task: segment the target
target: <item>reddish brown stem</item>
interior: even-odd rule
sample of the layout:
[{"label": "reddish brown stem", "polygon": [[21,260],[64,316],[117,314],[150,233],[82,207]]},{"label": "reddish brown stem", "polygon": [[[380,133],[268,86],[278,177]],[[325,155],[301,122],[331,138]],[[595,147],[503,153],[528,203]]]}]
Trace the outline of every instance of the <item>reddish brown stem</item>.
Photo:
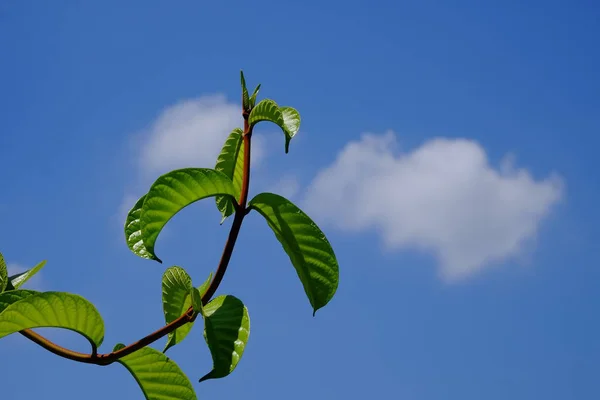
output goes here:
[{"label": "reddish brown stem", "polygon": [[[79,362],[98,365],[108,365],[146,346],[167,335],[185,324],[195,320],[197,313],[190,307],[185,313],[175,320],[136,342],[110,353],[98,354],[94,345],[91,354],[80,353],[65,348],[54,343],[44,337],[29,329],[20,331],[22,335],[49,351],[64,358]],[[244,217],[247,213],[246,209],[249,189],[251,141],[252,129],[248,122],[248,110],[243,110],[244,124],[243,142],[244,152],[242,185],[240,193],[240,197],[229,234],[219,263],[215,275],[202,299],[203,304],[207,304],[215,293],[219,286],[227,269]]]}]

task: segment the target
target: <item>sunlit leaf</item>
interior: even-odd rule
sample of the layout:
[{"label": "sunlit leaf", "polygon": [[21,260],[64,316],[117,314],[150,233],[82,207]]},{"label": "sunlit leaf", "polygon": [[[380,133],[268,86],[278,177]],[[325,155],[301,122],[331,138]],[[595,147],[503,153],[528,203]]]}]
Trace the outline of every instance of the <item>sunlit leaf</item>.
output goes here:
[{"label": "sunlit leaf", "polygon": [[263,99],[253,108],[250,114],[248,119],[248,123],[253,126],[262,121],[269,121],[274,123],[283,129],[284,121],[282,113],[279,107],[276,102],[270,99]]},{"label": "sunlit leaf", "polygon": [[254,91],[249,100],[249,104],[250,108],[254,108],[256,104],[256,99],[261,86],[261,84],[258,84]]},{"label": "sunlit leaf", "polygon": [[297,110],[291,107],[280,107],[284,121],[284,125],[283,129],[286,137],[285,148],[285,153],[288,153],[289,149],[289,144],[291,140],[299,130],[300,124],[300,116]]},{"label": "sunlit leaf", "polygon": [[213,370],[200,379],[200,382],[209,379],[221,378],[228,375],[235,369],[241,358],[249,337],[250,329],[250,323],[248,311],[242,302],[236,297],[229,295],[224,295],[215,298],[204,306],[205,329],[204,336],[212,355],[213,361]]},{"label": "sunlit leaf", "polygon": [[200,168],[186,168],[169,172],[159,177],[151,187],[143,203],[140,218],[141,238],[146,249],[152,258],[160,262],[162,261],[155,255],[155,244],[159,234],[168,221],[183,208],[201,199],[218,195],[224,195],[235,196],[235,191],[232,181],[223,173],[212,169]]},{"label": "sunlit leaf", "polygon": [[286,137],[285,146],[285,152],[288,153],[289,149],[289,143],[299,130],[300,122],[300,116],[297,110],[291,107],[279,107],[275,101],[268,99],[264,99],[257,104],[252,110],[249,117],[248,122],[252,126],[261,121],[269,121],[274,123],[282,129]]},{"label": "sunlit leaf", "polygon": [[61,292],[44,292],[30,295],[7,306],[0,314],[0,338],[24,329],[47,327],[52,327],[68,329],[76,332],[87,338],[94,346],[99,347],[104,339],[104,323],[95,306],[79,295]]},{"label": "sunlit leaf", "polygon": [[244,76],[243,71],[240,71],[241,80],[242,94],[242,101],[244,110],[247,110],[249,107],[249,96]]},{"label": "sunlit leaf", "polygon": [[191,302],[193,309],[196,313],[202,313],[202,296],[197,288],[196,289],[195,287],[191,289],[191,294],[190,292],[191,298]]},{"label": "sunlit leaf", "polygon": [[8,278],[11,289],[17,289],[21,286],[42,269],[46,263],[46,259],[32,268],[24,272],[13,275]]},{"label": "sunlit leaf", "polygon": [[[178,266],[174,266],[169,268],[164,272],[162,280],[162,296],[163,308],[166,324],[170,323],[178,318],[186,312],[191,305],[191,299],[189,295],[192,285],[192,281],[190,277],[184,269]],[[181,342],[187,336],[194,323],[187,323],[168,334],[167,343],[163,351],[164,353],[171,347]]]},{"label": "sunlit leaf", "polygon": [[140,221],[140,217],[142,210],[142,206],[146,197],[146,194],[138,200],[128,214],[125,225],[125,236],[127,244],[131,251],[142,258],[153,259],[152,255],[148,251],[144,245],[142,235]]},{"label": "sunlit leaf", "polygon": [[[242,136],[243,132],[241,128],[236,128],[230,134],[227,139],[217,160],[215,170],[222,172],[232,180],[235,192],[235,198],[239,198],[241,190],[243,175],[243,164],[244,152]],[[223,217],[222,222],[229,216],[235,212],[234,200],[229,196],[216,196],[216,200],[217,206]]]},{"label": "sunlit leaf", "polygon": [[337,290],[339,278],[339,269],[337,259],[331,246],[324,234],[308,216],[290,201],[278,195],[270,193],[262,193],[250,200],[249,207],[257,211],[264,217],[291,260],[303,285],[304,289],[315,312],[329,302]]},{"label": "sunlit leaf", "polygon": [[[145,347],[118,360],[133,376],[142,390],[146,400],[193,400],[197,399],[196,395],[191,383],[185,374],[176,363],[160,352],[150,347]],[[122,344],[117,344],[112,351],[116,351],[126,346]]]},{"label": "sunlit leaf", "polygon": [[6,309],[10,305],[25,298],[38,293],[38,292],[30,290],[11,290],[1,293],[0,294],[0,313]]}]

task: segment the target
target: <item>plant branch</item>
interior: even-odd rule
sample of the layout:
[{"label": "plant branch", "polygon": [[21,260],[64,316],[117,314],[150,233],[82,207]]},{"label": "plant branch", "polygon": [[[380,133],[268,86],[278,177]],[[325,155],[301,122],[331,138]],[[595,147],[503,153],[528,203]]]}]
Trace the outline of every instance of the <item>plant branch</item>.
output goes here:
[{"label": "plant branch", "polygon": [[[33,331],[28,329],[20,331],[22,335],[49,351],[64,358],[83,363],[99,365],[108,365],[150,344],[174,331],[178,328],[196,319],[197,314],[191,306],[185,313],[170,323],[139,340],[114,352],[103,354],[97,354],[95,345],[92,346],[92,354],[79,353],[60,346]],[[242,184],[239,201],[235,210],[234,219],[217,268],[215,275],[202,299],[203,306],[208,303],[217,290],[225,274],[244,218],[247,213],[246,209],[249,189],[251,140],[252,128],[248,122],[249,110],[243,110],[244,124],[243,142],[244,152]]]}]

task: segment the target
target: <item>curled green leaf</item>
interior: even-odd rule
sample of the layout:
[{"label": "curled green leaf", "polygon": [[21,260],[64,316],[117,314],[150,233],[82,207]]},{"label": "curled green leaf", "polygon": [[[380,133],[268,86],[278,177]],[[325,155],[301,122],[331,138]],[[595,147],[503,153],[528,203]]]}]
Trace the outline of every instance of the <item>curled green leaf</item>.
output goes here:
[{"label": "curled green leaf", "polygon": [[[243,132],[241,128],[236,128],[230,134],[227,139],[217,160],[215,170],[219,171],[225,174],[228,178],[232,180],[236,198],[239,198],[241,190],[243,174],[243,164],[244,152],[242,136]],[[229,216],[235,212],[235,204],[230,196],[216,196],[216,200],[217,206],[223,217],[221,223]]]},{"label": "curled green leaf", "polygon": [[213,369],[199,380],[201,382],[208,379],[222,378],[228,375],[235,369],[241,358],[249,337],[250,329],[250,323],[248,311],[242,302],[236,297],[229,295],[224,295],[215,298],[204,306],[204,311],[205,327],[204,336],[210,350],[213,360]]},{"label": "curled green leaf", "polygon": [[[132,375],[135,379],[143,392],[146,400],[165,400],[170,399],[189,400],[193,400],[197,399],[196,395],[191,383],[185,374],[176,363],[160,352],[150,347],[145,347],[118,360]],[[126,346],[122,344],[117,344],[112,351],[116,351]]]},{"label": "curled green leaf", "polygon": [[168,221],[182,209],[199,200],[218,195],[228,195],[234,199],[235,191],[232,181],[223,173],[212,169],[200,168],[186,168],[172,171],[159,177],[151,187],[143,203],[140,218],[140,237],[145,247],[152,259],[162,262],[155,254],[155,244],[159,234]]},{"label": "curled green leaf", "polygon": [[144,195],[138,200],[128,214],[125,225],[125,237],[128,246],[132,252],[140,257],[148,259],[155,259],[148,251],[144,245],[140,223],[140,219],[142,208],[146,195]]},{"label": "curled green leaf", "polygon": [[249,202],[249,207],[257,211],[263,216],[288,255],[303,285],[306,294],[314,310],[313,314],[329,302],[337,290],[339,278],[339,266],[333,250],[325,235],[313,221],[301,210],[291,202],[283,197],[272,193],[260,193]]},{"label": "curled green leaf", "polygon": [[104,323],[95,306],[79,295],[61,292],[43,292],[27,296],[7,306],[0,314],[0,338],[25,329],[45,327],[53,327],[67,329],[77,332],[87,338],[95,349],[101,345],[104,337]]},{"label": "curled green leaf", "polygon": [[248,122],[252,126],[261,121],[269,121],[274,123],[282,129],[286,137],[285,148],[285,152],[288,153],[289,149],[289,143],[299,130],[300,122],[300,116],[297,110],[291,107],[279,107],[275,101],[268,99],[264,99],[257,104],[252,110],[249,117]]},{"label": "curled green leaf", "polygon": [[284,121],[283,129],[286,137],[285,146],[285,153],[288,153],[289,149],[289,144],[291,140],[299,130],[300,124],[300,116],[297,110],[291,107],[280,107]]},{"label": "curled green leaf", "polygon": [[283,129],[284,121],[282,113],[279,107],[276,102],[270,99],[263,99],[253,108],[250,114],[248,119],[248,123],[253,126],[262,121],[269,121],[274,123]]},{"label": "curled green leaf", "polygon": [[9,286],[11,290],[17,289],[20,287],[32,277],[40,271],[46,264],[46,259],[32,268],[24,272],[13,275],[8,278],[9,284],[7,287],[8,290]]}]

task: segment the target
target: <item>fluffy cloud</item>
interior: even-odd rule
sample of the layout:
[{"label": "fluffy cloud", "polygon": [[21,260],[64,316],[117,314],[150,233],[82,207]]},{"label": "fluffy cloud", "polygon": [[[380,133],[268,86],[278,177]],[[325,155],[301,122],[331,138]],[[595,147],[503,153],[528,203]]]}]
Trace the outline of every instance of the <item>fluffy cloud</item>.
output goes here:
[{"label": "fluffy cloud", "polygon": [[[163,110],[147,131],[137,138],[140,145],[139,166],[144,174],[154,177],[158,174],[164,173],[174,169],[194,166],[212,168],[227,136],[234,128],[244,126],[239,104],[228,103],[223,95],[210,95],[180,102]],[[259,136],[253,140],[253,164],[261,159],[263,144]]]},{"label": "fluffy cloud", "polygon": [[398,154],[395,133],[389,132],[383,135],[364,134],[359,141],[348,143],[342,150],[333,164],[319,172],[307,191],[303,206],[322,223],[332,225],[347,231],[359,231],[373,229],[380,233],[384,244],[391,248],[414,248],[433,252],[439,261],[441,276],[448,281],[455,281],[466,277],[486,266],[520,255],[524,244],[534,239],[542,221],[563,196],[563,186],[560,178],[555,175],[536,181],[527,170],[514,168],[511,157],[506,157],[501,166],[497,169],[489,164],[484,149],[474,141],[463,139],[432,139],[410,153]]}]

